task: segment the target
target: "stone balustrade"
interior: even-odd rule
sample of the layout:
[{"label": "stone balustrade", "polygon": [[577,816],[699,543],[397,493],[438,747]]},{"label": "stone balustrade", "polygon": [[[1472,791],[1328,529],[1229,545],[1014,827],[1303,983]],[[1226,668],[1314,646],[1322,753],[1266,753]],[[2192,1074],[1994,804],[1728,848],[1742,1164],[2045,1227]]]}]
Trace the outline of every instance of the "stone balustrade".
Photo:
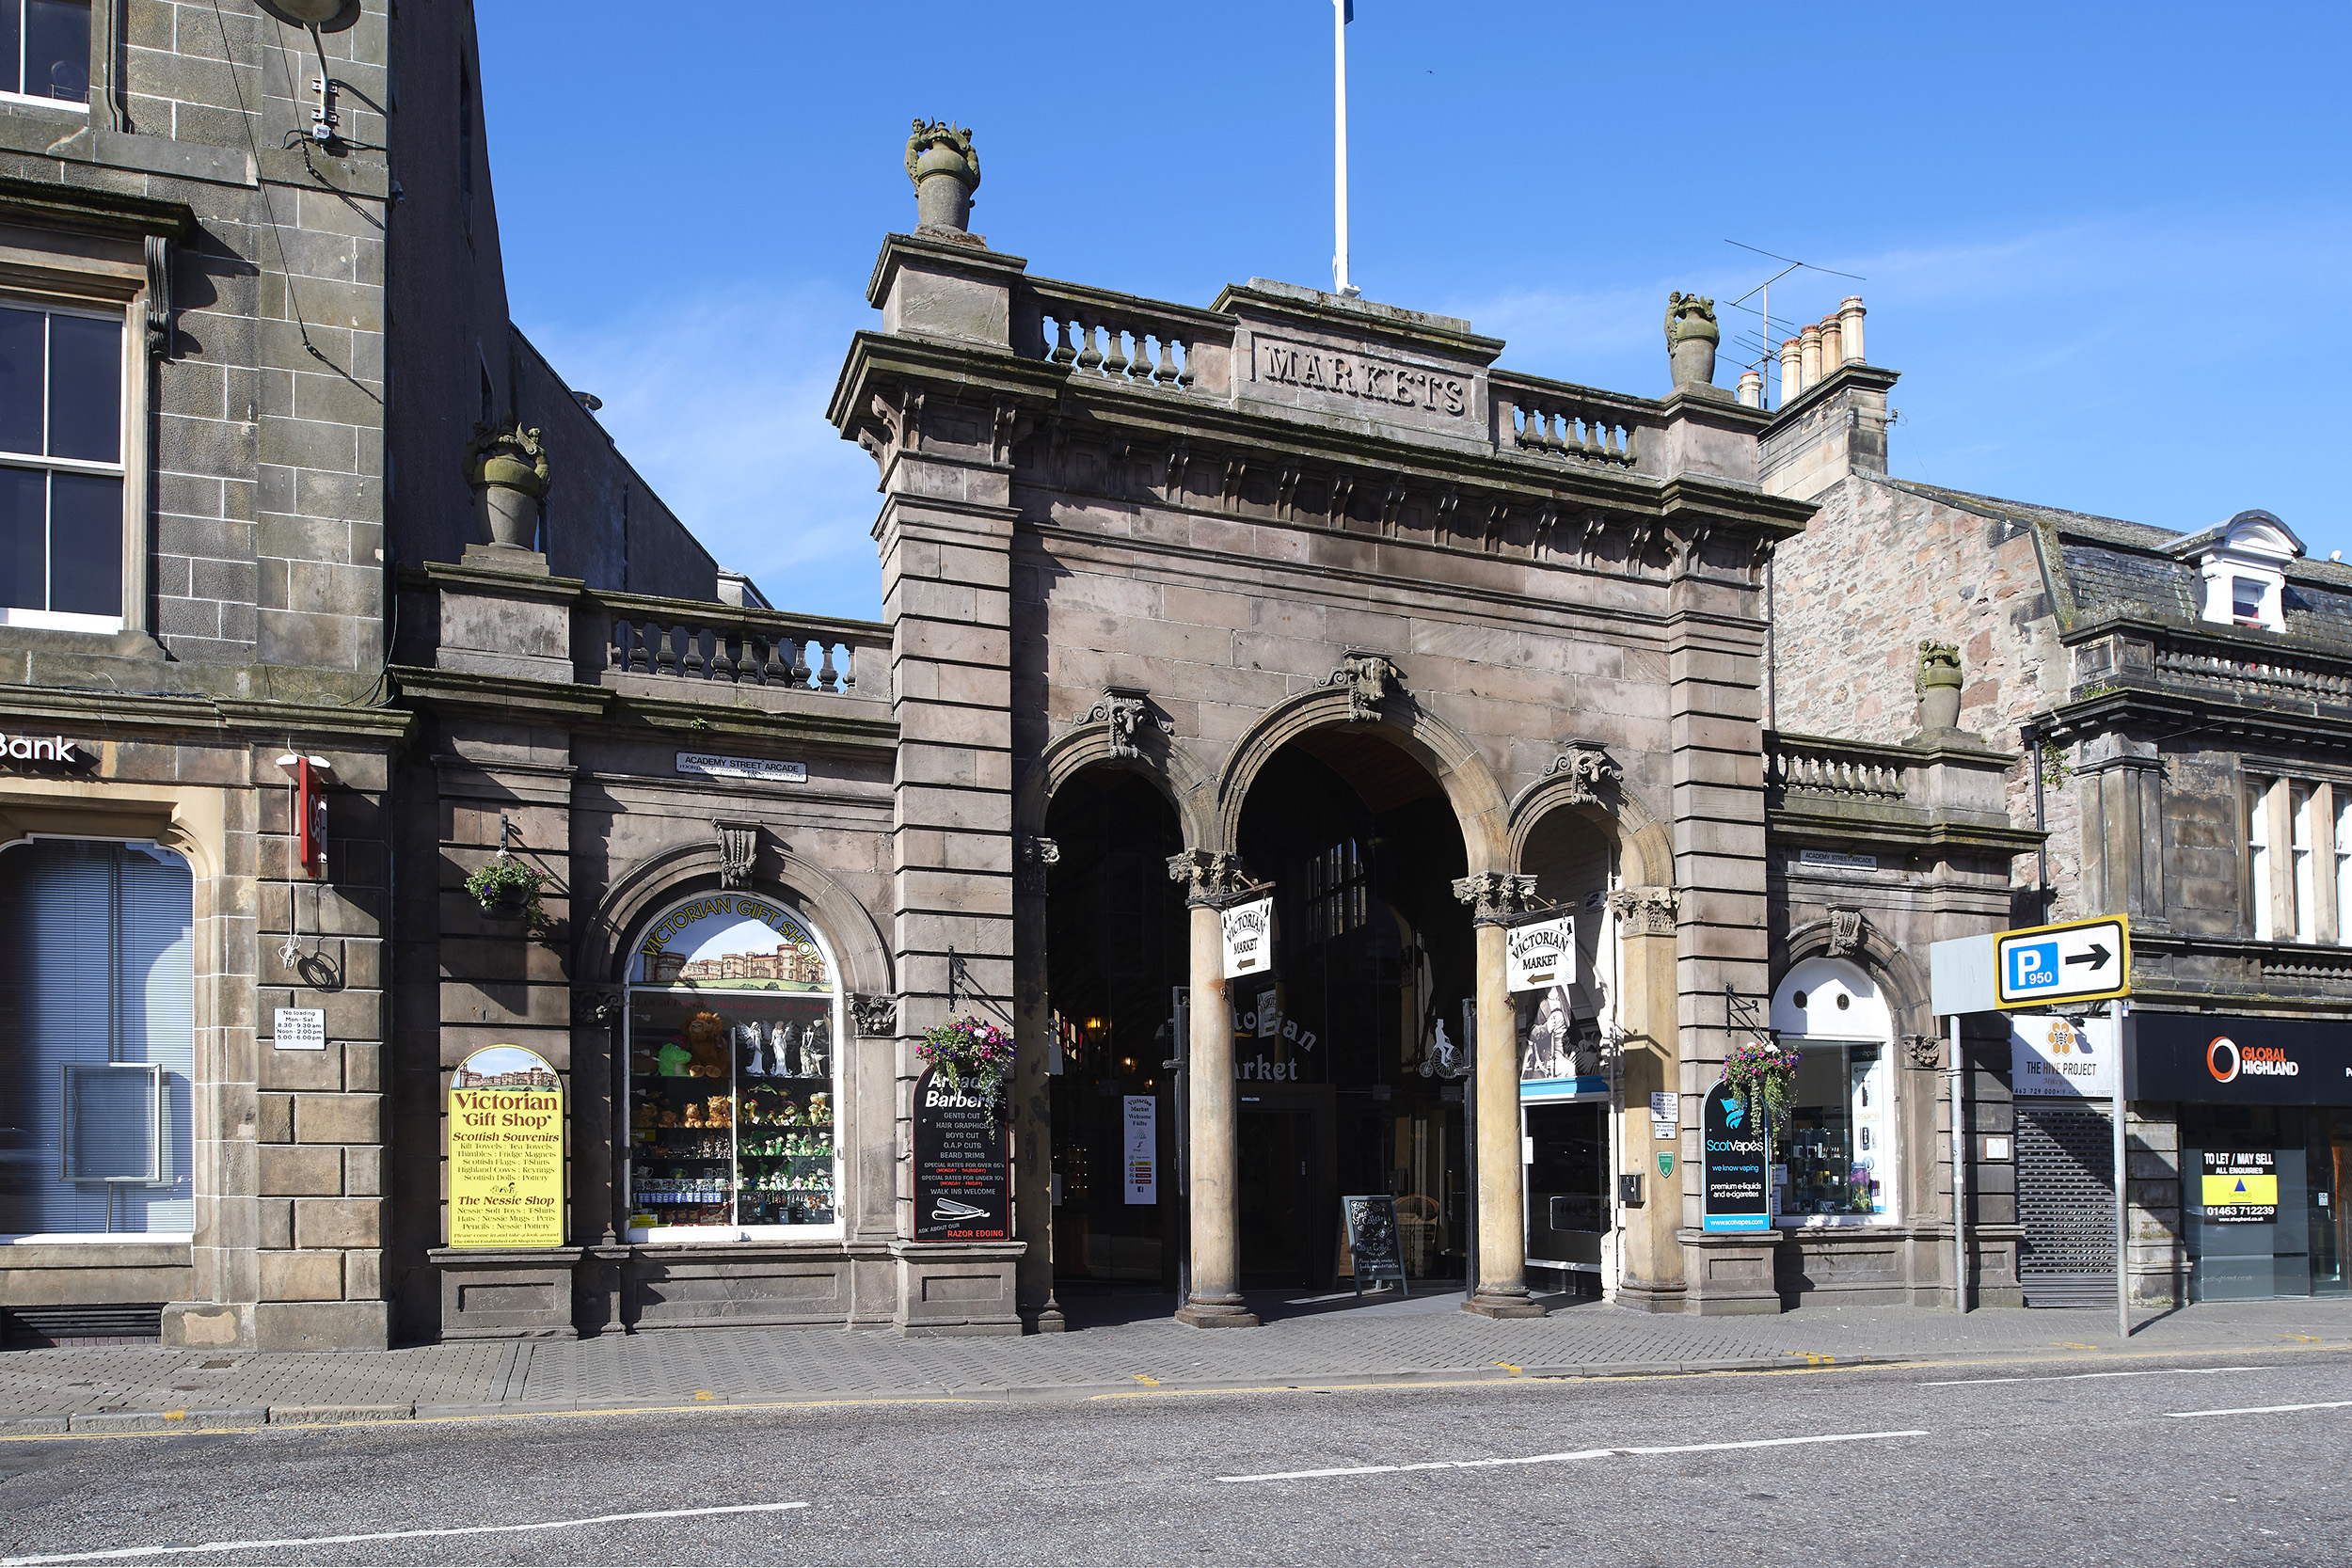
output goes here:
[{"label": "stone balustrade", "polygon": [[890,629],[879,624],[800,616],[691,601],[609,594],[591,596],[582,613],[597,622],[578,645],[601,652],[602,674],[643,677],[712,688],[754,687],[886,701]]},{"label": "stone balustrade", "polygon": [[1657,405],[1584,388],[1504,372],[1495,372],[1491,382],[1496,407],[1495,437],[1502,450],[1629,470],[1646,470],[1645,433],[1661,423]]},{"label": "stone balustrade", "polygon": [[1233,322],[1227,316],[1125,294],[1038,278],[1023,292],[1023,325],[1016,327],[1016,343],[1037,357],[1069,368],[1073,374],[1132,386],[1221,397],[1229,393]]},{"label": "stone balustrade", "polygon": [[2316,655],[2259,653],[2206,641],[2186,644],[2159,641],[2152,657],[2157,682],[2212,693],[2225,693],[2233,700],[2278,703],[2299,706],[2352,706],[2352,664]]},{"label": "stone balustrade", "polygon": [[1885,805],[1903,805],[1907,794],[1905,773],[1915,759],[1902,749],[1842,740],[1781,734],[1767,738],[1766,773],[1768,788],[1781,798],[1807,798]]}]

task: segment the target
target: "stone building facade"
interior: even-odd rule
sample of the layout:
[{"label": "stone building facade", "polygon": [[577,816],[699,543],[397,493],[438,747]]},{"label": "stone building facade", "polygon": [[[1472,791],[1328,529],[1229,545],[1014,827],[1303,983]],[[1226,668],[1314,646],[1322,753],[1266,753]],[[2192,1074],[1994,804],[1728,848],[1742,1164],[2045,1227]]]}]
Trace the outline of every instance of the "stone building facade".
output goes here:
[{"label": "stone building facade", "polygon": [[[2352,566],[2312,560],[2285,523],[2256,509],[2203,529],[2155,527],[1907,482],[1886,472],[1886,372],[1851,364],[1797,390],[1764,435],[1766,483],[1820,509],[1775,562],[1773,703],[1780,727],[1892,739],[1916,699],[1914,649],[1943,643],[1958,655],[1960,726],[2009,752],[2003,803],[2015,823],[2047,827],[2046,843],[2014,860],[2009,920],[2018,926],[2106,914],[2128,915],[2140,1084],[2130,1108],[2131,1294],[2141,1303],[2344,1289],[2346,1237],[2335,1194],[2350,1125],[2332,1029],[2344,1017],[2340,800],[2334,762],[2345,738],[2340,686],[2352,603]],[[2065,1217],[2112,1188],[2112,1157],[2065,1138],[2042,1140],[2043,1228],[2054,1258],[2043,1299],[2070,1300],[2071,1275],[2114,1269]],[[1971,1127],[2028,1153],[2034,1114],[2079,1115],[2013,1098],[2017,1067],[2004,1028],[1971,1044]],[[2271,1220],[2204,1200],[2206,1176],[2241,1149],[2291,1171]],[[2035,1167],[1994,1163],[1976,1192],[1981,1235],[2014,1226],[2034,1204]],[[2240,1049],[2276,1051],[2296,1071],[2265,1079],[2228,1066]]]}]

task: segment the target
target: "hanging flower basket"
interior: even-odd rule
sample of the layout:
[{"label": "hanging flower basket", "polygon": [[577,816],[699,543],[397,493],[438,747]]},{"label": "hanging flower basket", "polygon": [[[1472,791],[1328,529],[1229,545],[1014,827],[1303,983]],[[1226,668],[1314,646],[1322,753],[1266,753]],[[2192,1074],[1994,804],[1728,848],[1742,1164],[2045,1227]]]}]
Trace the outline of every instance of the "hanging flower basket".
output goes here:
[{"label": "hanging flower basket", "polygon": [[1784,1135],[1793,1101],[1797,1053],[1771,1041],[1748,1040],[1736,1045],[1724,1065],[1724,1079],[1745,1112],[1753,1117],[1760,1103],[1767,1114],[1775,1141]]},{"label": "hanging flower basket", "polygon": [[466,879],[466,889],[476,900],[485,914],[501,918],[529,917],[535,926],[540,915],[539,892],[546,879],[542,873],[510,857],[501,856],[476,868]]},{"label": "hanging flower basket", "polygon": [[970,1092],[993,1105],[999,1101],[1003,1083],[1012,1073],[1016,1046],[1010,1032],[968,1015],[929,1030],[915,1052],[920,1060],[937,1070],[956,1094]]}]

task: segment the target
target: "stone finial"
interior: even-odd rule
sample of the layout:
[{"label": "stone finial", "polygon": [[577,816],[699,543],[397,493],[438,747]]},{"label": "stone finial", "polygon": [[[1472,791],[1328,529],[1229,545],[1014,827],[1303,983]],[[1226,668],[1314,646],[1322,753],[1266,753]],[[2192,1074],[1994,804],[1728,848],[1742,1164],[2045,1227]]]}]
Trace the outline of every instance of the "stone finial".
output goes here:
[{"label": "stone finial", "polygon": [[497,426],[477,422],[465,450],[465,471],[491,546],[530,551],[534,542],[539,501],[549,486],[550,470],[538,428]]},{"label": "stone finial", "polygon": [[1711,385],[1720,333],[1712,307],[1713,300],[1677,291],[1670,295],[1664,325],[1675,386]]},{"label": "stone finial", "polygon": [[918,195],[918,231],[942,230],[960,234],[967,231],[973,193],[982,179],[970,128],[958,127],[946,120],[928,122],[916,118],[906,147],[905,168]]},{"label": "stone finial", "polygon": [[1960,707],[1963,677],[1957,644],[1922,641],[1919,644],[1916,678],[1919,703],[1919,721],[1923,733],[1956,728]]}]

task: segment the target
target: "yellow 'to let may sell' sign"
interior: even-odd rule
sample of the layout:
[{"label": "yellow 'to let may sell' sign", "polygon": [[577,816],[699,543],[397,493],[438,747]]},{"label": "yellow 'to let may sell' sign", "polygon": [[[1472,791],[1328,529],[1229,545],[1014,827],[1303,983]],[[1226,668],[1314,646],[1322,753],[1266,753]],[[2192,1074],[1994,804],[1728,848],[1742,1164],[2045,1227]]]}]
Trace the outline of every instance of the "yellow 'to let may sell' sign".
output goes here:
[{"label": "yellow 'to let may sell' sign", "polygon": [[564,1244],[564,1095],[560,1078],[548,1063],[532,1052],[512,1045],[497,1045],[472,1053],[453,1071],[449,1090],[450,1246],[453,1248],[554,1247]]}]

